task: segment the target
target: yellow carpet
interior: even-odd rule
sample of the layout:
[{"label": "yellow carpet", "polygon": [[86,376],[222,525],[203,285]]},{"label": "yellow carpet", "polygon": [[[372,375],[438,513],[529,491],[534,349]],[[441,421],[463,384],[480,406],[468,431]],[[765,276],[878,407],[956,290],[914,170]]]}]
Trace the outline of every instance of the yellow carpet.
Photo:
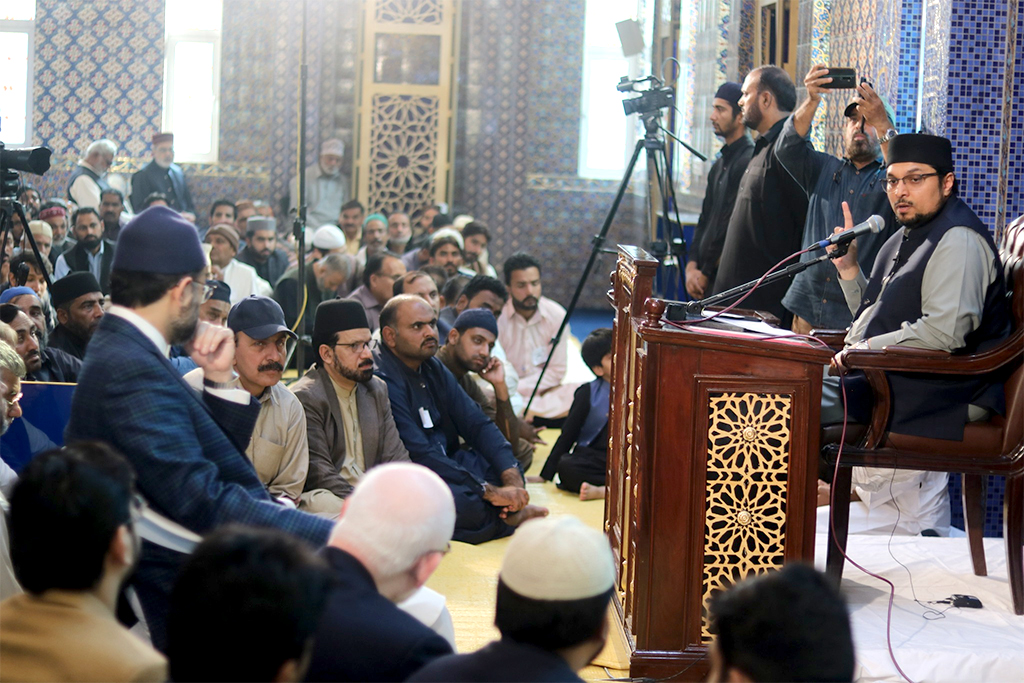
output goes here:
[{"label": "yellow carpet", "polygon": [[[498,638],[499,634],[493,623],[497,574],[510,538],[506,538],[475,546],[454,542],[451,554],[447,555],[427,585],[446,596],[448,608],[454,623],[458,652],[471,652]],[[578,496],[558,489],[551,483],[527,484],[532,504],[548,507],[552,515],[574,515],[593,528],[601,530],[603,526],[603,501],[580,501]],[[604,649],[591,665],[580,672],[582,679],[595,681],[611,677],[628,676],[629,651],[624,638],[611,619],[612,632]],[[538,447],[529,475],[538,475],[559,432],[547,429],[541,435],[547,445]]]}]

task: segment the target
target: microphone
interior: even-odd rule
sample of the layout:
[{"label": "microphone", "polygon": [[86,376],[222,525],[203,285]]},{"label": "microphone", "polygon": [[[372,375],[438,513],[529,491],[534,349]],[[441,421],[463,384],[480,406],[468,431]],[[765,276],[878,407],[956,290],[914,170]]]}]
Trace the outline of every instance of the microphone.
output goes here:
[{"label": "microphone", "polygon": [[847,230],[832,235],[816,244],[816,249],[826,249],[828,246],[835,245],[845,244],[862,235],[870,233],[879,233],[884,229],[885,225],[884,219],[878,215],[872,215],[865,221]]}]

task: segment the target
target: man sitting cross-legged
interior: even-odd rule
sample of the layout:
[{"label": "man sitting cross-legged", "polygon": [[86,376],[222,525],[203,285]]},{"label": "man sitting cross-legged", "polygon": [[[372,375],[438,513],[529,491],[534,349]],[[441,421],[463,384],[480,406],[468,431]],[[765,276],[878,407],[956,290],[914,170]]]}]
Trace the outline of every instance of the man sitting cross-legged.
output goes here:
[{"label": "man sitting cross-legged", "polygon": [[309,448],[309,470],[300,506],[303,510],[335,516],[340,511],[342,502],[362,475],[376,465],[386,462],[409,460],[409,455],[398,434],[388,398],[388,388],[382,380],[373,376],[373,363],[370,347],[371,336],[365,310],[359,302],[351,300],[330,300],[317,307],[312,339],[317,358],[314,368],[293,386],[292,390],[304,409]]},{"label": "man sitting cross-legged", "polygon": [[381,344],[374,352],[377,374],[386,382],[396,425],[413,461],[431,468],[445,480],[453,492],[457,513],[455,540],[478,543],[509,535],[517,525],[530,518],[547,514],[547,509],[530,505],[522,473],[508,443],[494,424],[458,385],[454,377],[435,356],[439,346],[435,310],[419,297],[404,294],[390,300],[381,312]]},{"label": "man sitting cross-legged", "polygon": [[373,469],[362,479],[345,502],[343,512],[322,555],[331,567],[335,585],[319,624],[307,681],[403,681],[429,661],[452,652],[450,643],[397,605],[422,588],[447,553],[455,524],[455,511],[452,495],[445,483],[427,468],[410,463],[390,463]]},{"label": "man sitting cross-legged", "polygon": [[[258,477],[273,498],[295,508],[305,484],[308,462],[305,420],[301,404],[281,382],[287,351],[287,341],[297,336],[284,325],[284,316],[280,306],[269,297],[249,296],[231,308],[226,325],[234,333],[235,343],[234,369],[238,376],[230,384],[246,390],[260,403],[260,412],[245,454],[252,461]],[[198,391],[202,391],[205,376],[202,367],[185,374],[185,379]]]},{"label": "man sitting cross-legged", "polygon": [[[489,310],[482,308],[464,310],[459,316],[447,337],[446,343],[438,352],[437,356],[457,379],[460,385],[498,427],[504,437],[513,445],[516,458],[524,470],[528,470],[533,461],[534,445],[520,438],[520,423],[515,414],[510,398],[510,391],[505,380],[505,365],[492,353],[498,334],[496,317]],[[468,373],[476,373],[491,385],[493,391],[490,398],[482,391],[474,378]]]}]

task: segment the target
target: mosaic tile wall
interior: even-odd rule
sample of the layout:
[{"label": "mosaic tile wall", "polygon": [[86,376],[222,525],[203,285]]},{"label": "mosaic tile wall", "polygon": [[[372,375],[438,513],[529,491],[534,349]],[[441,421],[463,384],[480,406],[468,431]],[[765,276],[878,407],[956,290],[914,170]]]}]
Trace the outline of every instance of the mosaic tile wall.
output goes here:
[{"label": "mosaic tile wall", "polygon": [[[467,211],[490,227],[495,236],[490,246],[491,260],[499,271],[502,261],[518,249],[537,254],[544,266],[545,295],[567,305],[589,256],[591,235],[598,233],[619,182],[576,179],[579,107],[584,17],[584,0],[555,3],[520,2],[516,0],[492,0],[463,3],[453,209]],[[643,187],[634,179],[636,192],[627,192],[609,232],[607,245],[613,249],[616,243],[645,244]],[[593,271],[579,304],[580,308],[606,308],[607,273],[613,268],[614,256],[604,254]]]},{"label": "mosaic tile wall", "polygon": [[[149,137],[160,128],[163,61],[163,0],[96,0],[92,2],[37,0],[34,142],[54,149],[53,166],[43,179],[33,179],[46,196],[64,196],[68,177],[81,153],[94,140],[108,136],[121,146],[112,171],[130,174],[149,161]],[[204,216],[213,200],[220,197],[262,199],[276,205],[285,194],[296,165],[300,17],[290,0],[224,0],[222,51],[220,160],[217,164],[184,164],[198,212]],[[311,164],[321,140],[336,134],[349,142],[353,123],[352,86],[354,75],[356,0],[309,0],[308,25],[307,158]]]},{"label": "mosaic tile wall", "polygon": [[897,98],[898,106],[894,105],[897,120],[896,125],[897,130],[908,132],[917,131],[917,121],[918,93],[921,58],[922,37],[921,20],[922,0],[903,0],[900,15],[899,72],[898,70]]}]

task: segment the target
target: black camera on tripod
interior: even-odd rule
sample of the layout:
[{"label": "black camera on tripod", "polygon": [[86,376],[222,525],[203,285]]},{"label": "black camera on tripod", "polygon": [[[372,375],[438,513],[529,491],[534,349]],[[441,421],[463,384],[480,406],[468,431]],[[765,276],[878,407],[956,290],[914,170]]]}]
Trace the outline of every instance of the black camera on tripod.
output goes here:
[{"label": "black camera on tripod", "polygon": [[0,141],[0,201],[12,201],[17,199],[20,182],[17,172],[19,171],[42,175],[50,168],[51,149],[40,147],[12,150],[5,149],[4,143]]},{"label": "black camera on tripod", "polygon": [[[616,87],[619,92],[641,92],[638,97],[627,99],[622,102],[625,115],[636,113],[642,114],[657,111],[664,108],[674,106],[675,98],[675,91],[670,87],[666,87],[660,79],[652,75],[639,79],[631,80],[626,76],[621,77]],[[650,85],[647,89],[637,90],[636,86],[649,81]]]}]

